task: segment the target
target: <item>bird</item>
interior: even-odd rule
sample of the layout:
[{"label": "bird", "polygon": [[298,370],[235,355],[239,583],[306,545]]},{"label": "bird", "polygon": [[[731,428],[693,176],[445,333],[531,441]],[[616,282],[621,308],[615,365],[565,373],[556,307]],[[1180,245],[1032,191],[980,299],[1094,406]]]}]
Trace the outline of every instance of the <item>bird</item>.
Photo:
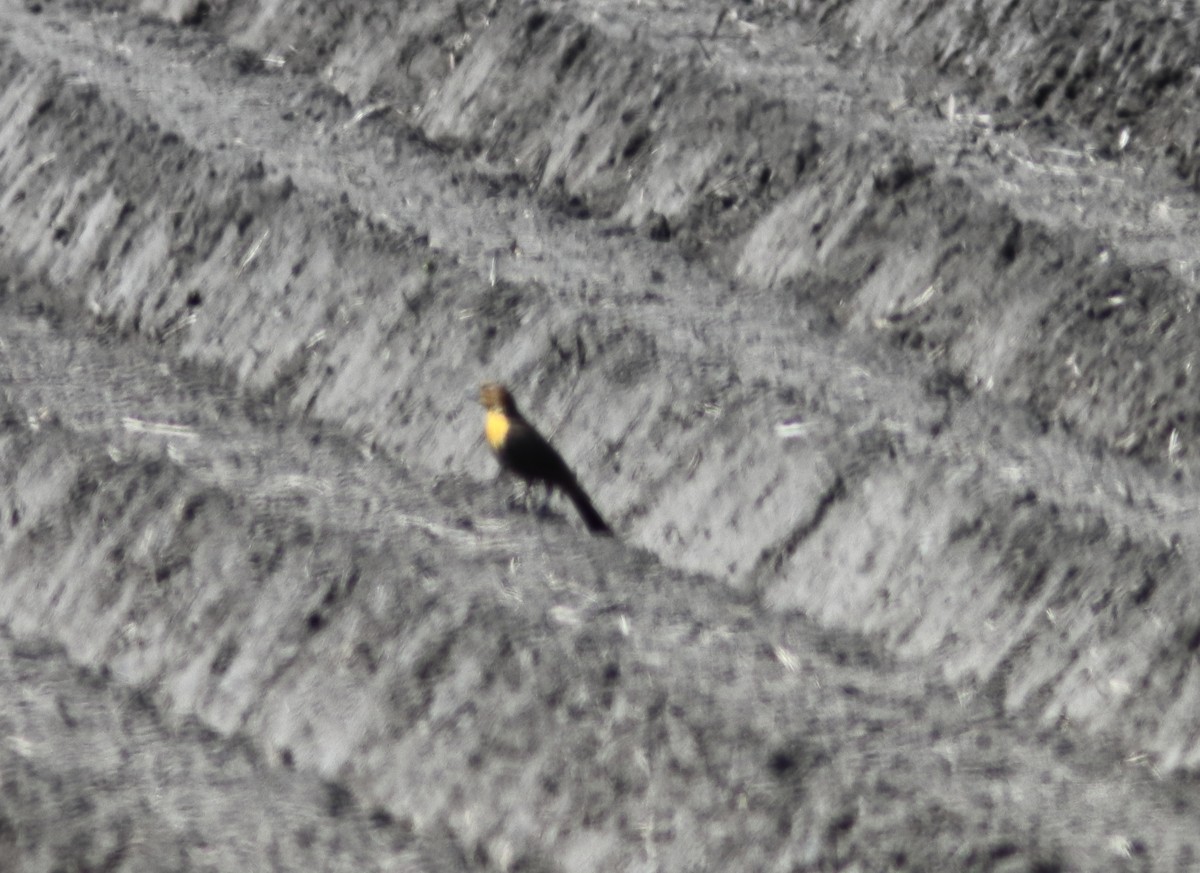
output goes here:
[{"label": "bird", "polygon": [[494,382],[485,382],[480,388],[479,401],[485,409],[485,439],[503,470],[513,473],[530,485],[541,481],[551,493],[556,487],[571,500],[589,531],[596,535],[612,535],[613,531],[600,514],[562,457],[520,412],[507,386]]}]

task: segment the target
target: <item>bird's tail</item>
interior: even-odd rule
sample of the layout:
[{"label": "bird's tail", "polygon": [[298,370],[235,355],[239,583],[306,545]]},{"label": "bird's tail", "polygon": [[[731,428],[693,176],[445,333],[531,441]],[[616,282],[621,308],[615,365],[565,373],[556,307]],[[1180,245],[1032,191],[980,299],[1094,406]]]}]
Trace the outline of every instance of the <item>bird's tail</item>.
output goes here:
[{"label": "bird's tail", "polygon": [[612,535],[613,531],[605,521],[582,488],[577,482],[573,481],[565,484],[562,490],[575,506],[589,531],[596,535]]}]

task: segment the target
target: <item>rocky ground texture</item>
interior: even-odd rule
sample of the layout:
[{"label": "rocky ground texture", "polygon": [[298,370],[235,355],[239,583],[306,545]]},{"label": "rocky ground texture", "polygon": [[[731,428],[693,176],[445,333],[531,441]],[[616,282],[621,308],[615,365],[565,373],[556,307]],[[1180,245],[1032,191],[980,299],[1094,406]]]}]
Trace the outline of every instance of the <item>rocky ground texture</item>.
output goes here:
[{"label": "rocky ground texture", "polygon": [[[1200,279],[1200,18],[1193,2],[1119,2],[504,0],[310,3],[305,0],[0,1],[0,871],[317,870],[1189,871],[1200,867]],[[567,457],[619,536],[591,538],[565,502],[539,513],[515,502],[483,445],[476,386],[501,379]]]}]

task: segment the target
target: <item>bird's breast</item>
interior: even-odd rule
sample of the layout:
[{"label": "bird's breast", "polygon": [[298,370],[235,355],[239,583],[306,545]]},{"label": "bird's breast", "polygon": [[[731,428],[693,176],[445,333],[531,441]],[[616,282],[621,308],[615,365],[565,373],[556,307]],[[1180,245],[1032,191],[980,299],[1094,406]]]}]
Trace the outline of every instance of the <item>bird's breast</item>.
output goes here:
[{"label": "bird's breast", "polygon": [[490,409],[486,414],[485,425],[485,436],[488,443],[495,452],[500,450],[507,436],[510,426],[507,416],[502,412]]}]

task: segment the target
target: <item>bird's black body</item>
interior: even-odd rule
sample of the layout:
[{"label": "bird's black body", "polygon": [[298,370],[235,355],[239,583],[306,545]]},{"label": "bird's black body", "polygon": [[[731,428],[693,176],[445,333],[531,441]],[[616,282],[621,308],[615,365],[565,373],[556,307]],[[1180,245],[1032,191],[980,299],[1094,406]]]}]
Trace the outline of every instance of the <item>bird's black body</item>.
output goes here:
[{"label": "bird's black body", "polygon": [[542,483],[550,489],[558,488],[572,501],[590,531],[597,534],[612,534],[611,530],[580,485],[562,457],[538,431],[522,416],[507,389],[496,383],[486,383],[480,389],[480,401],[487,411],[485,422],[485,435],[488,443],[503,469],[516,475],[528,483]]}]

